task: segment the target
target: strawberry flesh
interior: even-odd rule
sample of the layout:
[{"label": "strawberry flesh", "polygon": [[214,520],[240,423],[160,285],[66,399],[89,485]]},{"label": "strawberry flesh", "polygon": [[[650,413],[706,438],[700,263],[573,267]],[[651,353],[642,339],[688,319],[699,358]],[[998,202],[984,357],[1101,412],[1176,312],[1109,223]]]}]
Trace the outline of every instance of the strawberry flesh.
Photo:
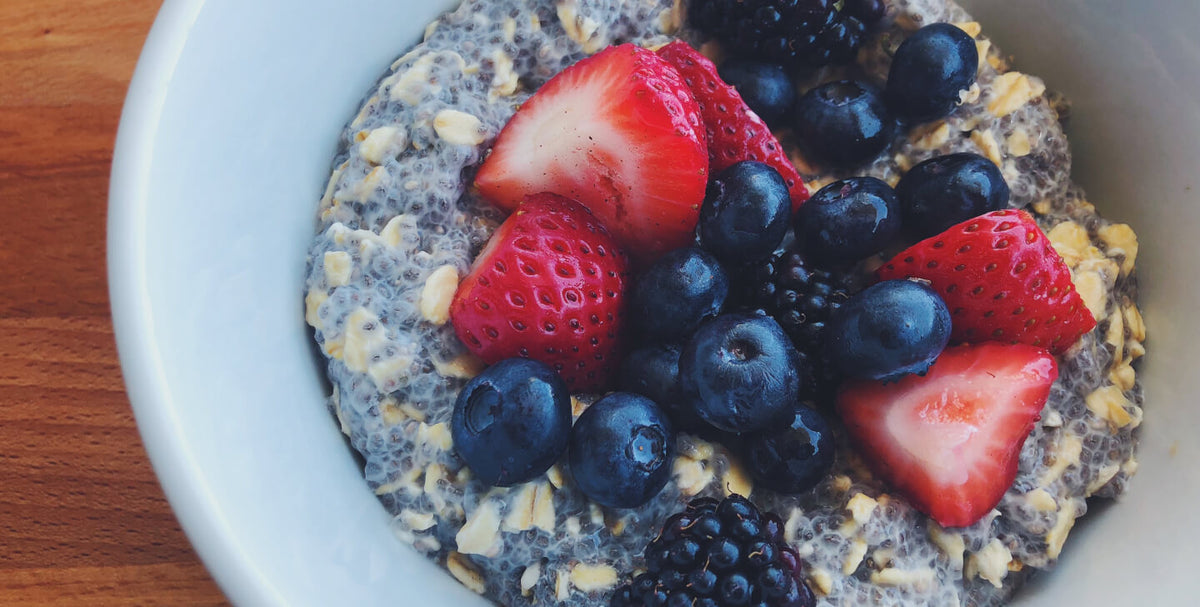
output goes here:
[{"label": "strawberry flesh", "polygon": [[709,171],[713,175],[740,161],[753,160],[765,163],[778,171],[788,186],[794,212],[809,196],[807,188],[782,146],[763,120],[748,107],[737,90],[721,79],[713,62],[685,42],[677,40],[656,51],[678,70],[698,102],[705,126],[709,157]]},{"label": "strawberry flesh", "polygon": [[952,341],[974,343],[986,340],[1027,344],[1046,348],[1056,354],[1062,353],[1096,325],[1096,321],[1075,288],[1069,268],[1030,215],[1025,211],[1005,209],[988,213],[953,226],[941,234],[922,241],[898,254],[876,272],[880,280],[918,278],[927,280],[945,301],[952,314]]},{"label": "strawberry flesh", "polygon": [[1016,477],[1021,447],[1036,423],[1058,373],[1056,359],[1043,349],[1026,345],[984,344],[952,347],[944,351],[925,376],[910,375],[896,383],[858,382],[845,385],[838,395],[838,409],[848,433],[871,468],[915,506],[945,527],[969,526],[979,520],[997,505]]},{"label": "strawberry flesh", "polygon": [[451,303],[450,316],[457,337],[475,354],[489,364],[515,356],[537,359],[555,368],[573,392],[603,388],[617,366],[627,264],[625,256],[602,224],[583,207],[554,193],[531,195],[495,232],[459,286]]},{"label": "strawberry flesh", "polygon": [[476,174],[476,184],[482,196],[506,210],[513,210],[528,193],[552,192],[580,202],[604,223],[630,255],[646,262],[669,250],[684,246],[692,239],[708,178],[707,149],[698,105],[679,74],[655,53],[631,44],[611,47],[560,72],[525,102],[500,133],[491,152]]}]

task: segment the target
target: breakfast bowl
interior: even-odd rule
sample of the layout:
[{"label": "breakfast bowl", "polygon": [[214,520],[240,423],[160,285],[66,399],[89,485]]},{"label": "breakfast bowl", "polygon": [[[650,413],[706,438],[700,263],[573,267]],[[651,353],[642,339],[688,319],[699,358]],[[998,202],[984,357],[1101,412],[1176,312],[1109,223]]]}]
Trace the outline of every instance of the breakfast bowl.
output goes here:
[{"label": "breakfast bowl", "polygon": [[[390,515],[370,489],[327,404],[330,389],[304,317],[305,259],[316,230],[314,220],[342,129],[392,61],[419,40],[426,24],[455,4],[371,0],[235,3],[182,0],[165,4],[147,41],[124,111],[114,160],[109,219],[109,274],[117,339],[127,386],[144,442],[169,500],[202,559],[233,603],[253,605],[410,604],[457,605],[486,603],[395,536]],[[1199,335],[1200,286],[1169,273],[1187,268],[1200,249],[1190,232],[1200,225],[1200,206],[1193,204],[1194,169],[1200,165],[1200,45],[1191,26],[1200,21],[1200,9],[1185,1],[1158,3],[1153,10],[1111,0],[1089,3],[962,2],[1020,69],[1038,75],[1072,101],[1069,128],[1076,178],[1105,217],[1132,225],[1141,237],[1138,267],[1140,303],[1150,334],[1149,355],[1138,371],[1146,395],[1137,469],[1126,494],[1111,503],[1096,500],[1073,531],[1055,571],[1036,577],[1015,599],[1016,604],[1190,604],[1200,587],[1191,570],[1200,533],[1190,508],[1200,497],[1200,475],[1189,464],[1198,454],[1191,432],[1200,420],[1193,396],[1200,388],[1189,337]]]}]

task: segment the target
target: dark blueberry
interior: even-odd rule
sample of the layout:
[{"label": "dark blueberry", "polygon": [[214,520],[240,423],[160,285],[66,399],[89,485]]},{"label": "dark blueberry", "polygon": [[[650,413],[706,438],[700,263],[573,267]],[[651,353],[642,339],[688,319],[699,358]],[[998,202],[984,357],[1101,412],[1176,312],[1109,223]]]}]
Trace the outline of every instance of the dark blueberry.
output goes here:
[{"label": "dark blueberry", "polygon": [[768,566],[776,560],[776,550],[774,545],[769,541],[758,540],[750,543],[747,550],[747,559],[754,568],[760,570]]},{"label": "dark blueberry", "polygon": [[720,537],[711,543],[707,550],[706,561],[713,571],[720,572],[726,571],[736,566],[742,558],[741,550],[737,542],[732,539],[724,537]]},{"label": "dark blueberry", "polygon": [[827,475],[834,461],[835,440],[824,418],[815,410],[805,407],[798,407],[791,425],[785,428],[768,430],[748,438],[745,442],[745,461],[753,477],[758,484],[781,493],[792,494],[808,491]]},{"label": "dark blueberry", "polygon": [[914,237],[922,239],[941,233],[951,226],[988,212],[1007,208],[1010,195],[1010,189],[999,168],[989,159],[974,153],[957,153],[933,158],[920,163],[910,169],[898,183],[896,190],[905,227]]},{"label": "dark blueberry", "polygon": [[783,568],[778,566],[769,566],[760,570],[757,581],[760,589],[764,598],[769,600],[781,598],[786,595],[795,579]]},{"label": "dark blueberry", "polygon": [[736,433],[749,432],[764,428],[784,417],[798,401],[803,387],[801,379],[809,376],[807,369],[802,369],[800,356],[775,320],[766,316],[732,314],[721,316],[703,325],[685,346],[681,354],[680,365],[681,394],[702,419],[720,430]]},{"label": "dark blueberry", "polygon": [[798,211],[795,218],[795,227],[797,239],[805,256],[820,264],[831,265],[853,263],[882,250],[896,237],[902,225],[899,201],[893,189],[884,182],[874,177],[852,177],[831,183],[817,191]]},{"label": "dark blueberry", "polygon": [[[663,525],[661,532],[657,541],[661,541],[669,544],[686,534],[686,530],[691,526],[694,520],[693,514],[689,512],[684,512],[671,515]],[[655,542],[651,542],[652,547]]]},{"label": "dark blueberry", "polygon": [[661,586],[669,592],[677,590],[683,587],[687,583],[687,578],[686,574],[682,573],[678,570],[671,568],[662,570],[659,574],[659,582]]},{"label": "dark blueberry", "polygon": [[887,12],[887,0],[844,0],[844,6],[843,10],[850,15],[855,17],[866,24],[873,24],[883,19]]},{"label": "dark blueberry", "polygon": [[910,123],[921,123],[944,117],[951,114],[960,101],[961,93],[975,82],[979,59],[977,47],[973,38],[961,29],[949,23],[936,23],[920,28],[901,44],[894,55],[888,77],[885,95],[889,107],[904,120]]},{"label": "dark blueberry", "polygon": [[787,231],[790,216],[791,200],[787,185],[777,171],[764,163],[753,161],[744,161],[735,164],[720,172],[709,184],[699,217],[699,231],[701,246],[722,262],[731,267],[760,260],[770,255],[779,245]]},{"label": "dark blueberry", "polygon": [[759,513],[756,507],[746,497],[736,494],[732,494],[721,502],[717,510],[718,515],[724,525],[728,526],[738,522],[748,520],[757,522],[759,519]]},{"label": "dark blueberry", "polygon": [[693,569],[689,576],[689,585],[693,593],[699,596],[710,596],[715,590],[719,578],[714,572],[710,571],[706,568]]},{"label": "dark blueberry", "polygon": [[721,523],[715,513],[709,512],[698,515],[691,528],[692,534],[704,541],[711,540],[721,536],[724,531]]},{"label": "dark blueberry", "polygon": [[659,492],[669,479],[675,440],[671,425],[664,412],[649,399],[636,394],[617,392],[608,395],[591,405],[580,415],[570,433],[569,465],[577,486],[593,501],[601,505],[618,508],[631,508],[643,504]]},{"label": "dark blueberry", "polygon": [[781,65],[741,59],[732,59],[721,64],[718,71],[721,78],[736,89],[747,105],[769,125],[774,126],[778,125],[780,120],[789,115],[796,98],[795,88],[789,76]]},{"label": "dark blueberry", "polygon": [[571,422],[570,394],[563,380],[553,369],[541,362],[522,358],[502,360],[489,367],[466,384],[457,397],[451,421],[451,433],[455,449],[479,479],[489,485],[508,486],[530,480],[543,474],[566,451]]},{"label": "dark blueberry", "polygon": [[701,551],[701,546],[695,539],[689,538],[685,538],[673,543],[671,547],[669,556],[672,566],[681,570],[692,566],[696,563]]},{"label": "dark blueberry", "polygon": [[719,314],[729,291],[729,281],[716,257],[699,248],[689,247],[671,251],[657,260],[636,279],[631,292],[627,317],[635,336],[649,343],[675,341],[691,334],[703,321]]},{"label": "dark blueberry", "polygon": [[749,579],[739,571],[725,576],[719,584],[718,595],[723,605],[727,607],[737,607],[750,604],[754,588]]},{"label": "dark blueberry", "polygon": [[831,168],[851,168],[865,164],[877,157],[891,142],[897,131],[896,121],[875,88],[866,83],[850,80],[828,82],[810,90],[797,101],[793,124],[798,146],[807,160]]},{"label": "dark blueberry", "polygon": [[678,365],[680,348],[672,344],[654,344],[637,349],[629,353],[622,361],[618,384],[620,390],[645,396],[665,408],[678,400]]},{"label": "dark blueberry", "polygon": [[852,298],[831,318],[827,333],[828,353],[832,363],[846,376],[864,379],[890,381],[910,373],[923,374],[942,351],[949,340],[951,325],[950,313],[944,301],[926,284],[908,280],[887,280],[869,287]]}]

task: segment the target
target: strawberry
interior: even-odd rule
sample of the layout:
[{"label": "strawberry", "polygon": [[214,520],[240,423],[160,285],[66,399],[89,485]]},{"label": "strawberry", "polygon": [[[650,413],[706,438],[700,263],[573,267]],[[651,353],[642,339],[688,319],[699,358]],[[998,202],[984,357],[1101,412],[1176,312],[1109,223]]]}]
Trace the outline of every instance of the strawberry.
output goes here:
[{"label": "strawberry", "polygon": [[997,505],[1016,477],[1020,450],[1040,414],[1058,372],[1055,358],[1044,350],[1032,346],[988,343],[947,348],[925,376],[910,375],[893,384],[858,382],[843,386],[836,405],[850,436],[874,472],[910,500],[915,507],[946,527],[972,525]]},{"label": "strawberry", "polygon": [[941,295],[952,313],[952,341],[977,342],[983,340],[1023,343],[1046,348],[1056,354],[1061,353],[1097,324],[1074,287],[1069,269],[1030,215],[1024,211],[1000,209],[960,223],[899,253],[876,272],[881,280],[916,277],[930,281],[931,287]]},{"label": "strawberry", "polygon": [[692,240],[708,178],[706,144],[698,106],[677,72],[653,52],[630,44],[611,47],[558,73],[525,102],[500,133],[491,152],[476,174],[476,185],[485,198],[504,209],[513,210],[527,194],[548,191],[579,201],[604,223],[628,253],[646,262],[669,250],[684,246]]},{"label": "strawberry", "polygon": [[685,42],[677,40],[657,50],[659,54],[678,70],[699,104],[707,136],[710,174],[714,175],[731,165],[744,160],[754,160],[768,164],[780,173],[790,190],[793,213],[810,195],[803,181],[781,145],[762,119],[750,109],[736,89],[721,79],[714,64]]},{"label": "strawberry", "polygon": [[552,193],[530,195],[493,235],[458,288],[451,303],[450,318],[459,339],[474,353],[489,364],[511,357],[528,357],[547,363],[557,370],[572,391],[593,390],[604,386],[615,366],[627,268],[626,258],[604,226],[593,215],[577,203]]}]

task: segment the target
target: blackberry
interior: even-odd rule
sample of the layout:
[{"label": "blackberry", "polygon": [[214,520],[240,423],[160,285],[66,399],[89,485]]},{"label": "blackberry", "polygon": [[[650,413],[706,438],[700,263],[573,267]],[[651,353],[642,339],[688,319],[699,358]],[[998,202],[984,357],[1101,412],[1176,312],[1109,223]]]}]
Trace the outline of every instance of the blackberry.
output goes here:
[{"label": "blackberry", "polygon": [[673,605],[727,607],[741,606],[808,607],[815,605],[815,598],[811,591],[800,579],[800,562],[797,554],[783,539],[783,521],[774,513],[762,513],[748,499],[735,494],[721,501],[711,498],[699,498],[689,503],[684,511],[673,515],[666,520],[658,537],[650,542],[645,551],[646,571],[615,591],[610,600],[611,607],[628,607],[656,605]]},{"label": "blackberry", "polygon": [[690,6],[689,19],[696,28],[720,40],[731,54],[761,61],[810,67],[849,63],[853,60],[866,35],[866,25],[848,11],[839,11],[833,0],[695,0]]},{"label": "blackberry", "polygon": [[749,299],[743,302],[743,308],[774,317],[798,350],[812,358],[818,357],[822,347],[822,334],[831,314],[849,300],[850,296],[862,288],[854,274],[818,268],[805,259],[797,250],[791,249],[773,255],[753,269],[752,283],[742,291],[749,294]]}]

